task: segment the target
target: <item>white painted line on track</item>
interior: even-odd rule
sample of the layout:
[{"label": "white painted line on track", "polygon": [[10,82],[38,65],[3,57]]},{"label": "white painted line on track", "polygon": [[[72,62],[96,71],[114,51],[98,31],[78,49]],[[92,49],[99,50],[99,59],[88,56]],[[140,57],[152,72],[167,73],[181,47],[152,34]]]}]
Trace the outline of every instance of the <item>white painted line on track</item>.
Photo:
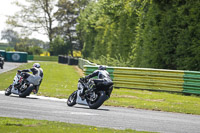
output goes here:
[{"label": "white painted line on track", "polygon": [[[62,99],[51,97],[40,96],[34,95],[29,95],[31,96],[26,96],[30,98],[35,98],[45,100],[59,101],[62,102],[67,102],[67,99]],[[0,91],[0,94],[5,94],[5,91]],[[13,95],[15,94],[10,94]],[[16,94],[16,96],[17,96],[17,95]]]}]

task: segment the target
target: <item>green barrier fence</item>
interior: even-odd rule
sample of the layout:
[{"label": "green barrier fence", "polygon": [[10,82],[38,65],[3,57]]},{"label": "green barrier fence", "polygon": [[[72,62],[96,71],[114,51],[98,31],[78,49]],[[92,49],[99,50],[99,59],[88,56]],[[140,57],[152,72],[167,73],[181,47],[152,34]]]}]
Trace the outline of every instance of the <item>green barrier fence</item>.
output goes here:
[{"label": "green barrier fence", "polygon": [[34,56],[32,55],[28,55],[28,60],[33,60],[34,58]]},{"label": "green barrier fence", "polygon": [[183,91],[184,93],[199,94],[200,94],[200,72],[196,71],[185,71],[184,74],[184,78]]},{"label": "green barrier fence", "polygon": [[[124,88],[139,89],[152,90],[161,91],[180,92],[192,94],[200,94],[200,72],[194,71],[188,71],[174,70],[156,69],[138,68],[118,67],[107,67],[107,70],[110,74],[112,79],[113,79],[115,89],[116,88]],[[84,67],[84,71],[85,75],[87,75],[91,73],[95,70],[97,70],[98,66],[85,65]]]},{"label": "green barrier fence", "polygon": [[6,51],[4,50],[0,50],[0,54],[4,57],[5,60],[6,57]]},{"label": "green barrier fence", "polygon": [[27,52],[6,52],[6,61],[11,62],[27,62],[27,54],[28,56]]}]

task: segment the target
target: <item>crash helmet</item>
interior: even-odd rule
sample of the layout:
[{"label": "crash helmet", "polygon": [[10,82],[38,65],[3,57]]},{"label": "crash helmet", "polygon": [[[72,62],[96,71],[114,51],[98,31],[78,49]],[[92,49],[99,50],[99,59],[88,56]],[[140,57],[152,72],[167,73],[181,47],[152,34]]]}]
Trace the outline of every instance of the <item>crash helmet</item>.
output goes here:
[{"label": "crash helmet", "polygon": [[40,68],[40,64],[39,63],[35,63],[34,62],[33,67]]},{"label": "crash helmet", "polygon": [[106,66],[100,65],[98,68],[98,70],[106,70]]}]

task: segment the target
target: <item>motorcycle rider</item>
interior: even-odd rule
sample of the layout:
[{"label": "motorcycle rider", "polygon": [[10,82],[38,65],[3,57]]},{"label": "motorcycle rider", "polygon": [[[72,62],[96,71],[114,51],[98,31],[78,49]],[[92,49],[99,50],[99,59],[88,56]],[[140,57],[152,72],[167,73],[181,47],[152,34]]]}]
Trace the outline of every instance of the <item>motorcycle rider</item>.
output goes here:
[{"label": "motorcycle rider", "polygon": [[[97,90],[98,88],[107,87],[111,85],[113,85],[112,79],[111,79],[109,74],[106,70],[106,66],[104,66],[100,65],[98,68],[98,70],[96,70],[91,74],[89,74],[89,75],[82,78],[83,80],[86,79],[84,80],[91,79],[93,77],[98,76],[98,79],[93,79],[89,82],[94,82],[94,85],[90,85],[89,88],[90,89],[94,89],[96,86]],[[80,93],[81,98],[85,93],[85,87],[82,93]],[[109,97],[112,91],[112,88],[110,88],[110,90]],[[108,87],[107,89],[109,89]]]},{"label": "motorcycle rider", "polygon": [[[43,77],[43,69],[41,68],[39,63],[34,63],[32,68],[28,69],[20,70],[18,70],[18,73],[25,72],[23,77],[25,77],[23,78],[27,80],[32,83],[34,84],[32,85],[36,85],[36,90],[34,90],[32,91],[36,94],[38,92],[40,84],[41,84]],[[32,72],[34,74],[26,73],[28,72]]]}]

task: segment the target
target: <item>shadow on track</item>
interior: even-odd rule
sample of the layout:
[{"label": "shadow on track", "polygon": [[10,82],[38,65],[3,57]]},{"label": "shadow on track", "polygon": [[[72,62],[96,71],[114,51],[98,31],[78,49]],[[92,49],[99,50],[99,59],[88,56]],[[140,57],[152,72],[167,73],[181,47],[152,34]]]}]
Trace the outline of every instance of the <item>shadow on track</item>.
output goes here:
[{"label": "shadow on track", "polygon": [[17,98],[28,99],[38,99],[40,98],[32,97],[28,97],[22,98],[24,97],[20,97],[17,95],[10,95],[9,97]]},{"label": "shadow on track", "polygon": [[76,108],[87,109],[94,110],[99,111],[97,110],[102,111],[111,111],[108,109],[100,109],[102,108],[94,109],[90,109],[89,107],[83,106],[82,107],[74,106],[74,108]]}]

